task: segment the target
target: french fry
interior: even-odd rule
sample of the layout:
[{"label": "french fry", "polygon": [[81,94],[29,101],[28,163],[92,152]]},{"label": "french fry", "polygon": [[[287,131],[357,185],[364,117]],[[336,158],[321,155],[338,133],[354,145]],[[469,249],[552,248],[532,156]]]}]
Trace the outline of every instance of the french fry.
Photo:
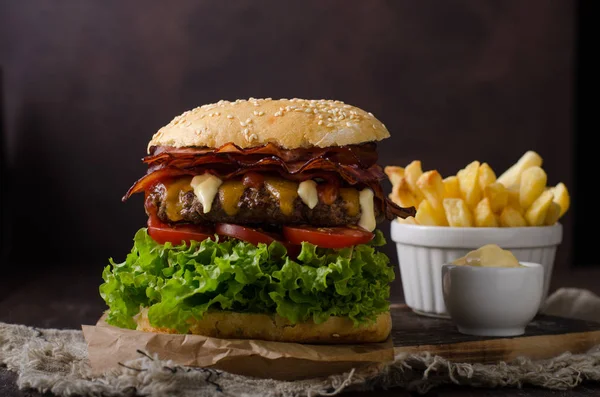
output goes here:
[{"label": "french fry", "polygon": [[544,220],[544,225],[550,226],[555,224],[558,220],[560,217],[561,207],[557,202],[553,201],[548,208],[546,216]]},{"label": "french fry", "polygon": [[465,202],[470,208],[474,208],[480,200],[481,196],[481,192],[478,181],[478,176],[480,165],[479,161],[473,161],[463,169],[457,173],[461,195]]},{"label": "french fry", "polygon": [[399,217],[397,218],[398,222],[405,224],[409,224],[418,225],[418,223],[414,217],[410,216],[406,218],[401,218]]},{"label": "french fry", "polygon": [[475,226],[480,227],[497,227],[498,223],[494,214],[491,208],[489,198],[483,198],[477,205],[474,210],[473,217]]},{"label": "french fry", "polygon": [[524,215],[525,210],[520,206],[520,194],[518,188],[517,190],[511,189],[507,189],[508,198],[507,199],[507,206],[509,206],[516,210],[522,215]]},{"label": "french fry", "polygon": [[538,166],[532,166],[522,172],[519,190],[519,197],[520,207],[527,210],[537,198],[544,192],[547,181],[547,176],[544,170]]},{"label": "french fry", "polygon": [[531,150],[524,153],[519,160],[498,177],[489,164],[473,161],[453,175],[443,178],[437,170],[423,172],[421,160],[414,160],[405,167],[387,166],[384,170],[392,183],[392,191],[388,196],[401,207],[413,207],[417,209],[414,218],[398,219],[400,223],[442,226],[467,227],[516,227],[554,225],[570,208],[570,195],[564,183],[560,183],[555,186],[546,186],[548,178],[545,171],[541,166],[543,161],[540,155]]},{"label": "french fry", "polygon": [[393,187],[399,183],[399,179],[405,176],[404,167],[392,166],[385,166],[384,171],[388,177]]},{"label": "french fry", "polygon": [[504,207],[506,207],[508,200],[508,192],[504,185],[498,182],[494,182],[486,186],[484,190],[484,196],[489,202],[490,207],[493,213],[500,213]]},{"label": "french fry", "polygon": [[485,187],[492,183],[496,182],[496,177],[495,173],[491,167],[487,163],[483,163],[479,168],[478,180],[481,191],[484,191]]},{"label": "french fry", "polygon": [[413,160],[410,164],[406,166],[404,170],[405,174],[405,178],[407,182],[411,192],[416,198],[419,202],[424,199],[423,195],[420,191],[417,185],[417,180],[423,173],[421,165],[421,161],[417,160]]},{"label": "french fry", "polygon": [[525,219],[519,211],[513,207],[509,205],[504,208],[501,213],[499,219],[500,225],[504,227],[523,227],[528,225]]},{"label": "french fry", "polygon": [[535,166],[542,166],[542,159],[540,155],[533,151],[527,151],[514,165],[509,168],[502,174],[497,178],[497,182],[502,183],[506,188],[511,189],[518,188],[520,184],[521,175],[523,171],[530,167]]},{"label": "french fry", "polygon": [[444,198],[461,198],[461,196],[458,179],[456,176],[450,176],[443,179],[444,191]]},{"label": "french fry", "polygon": [[550,189],[553,193],[554,197],[553,201],[558,204],[559,204],[561,209],[560,213],[559,218],[563,216],[565,212],[569,209],[570,205],[570,198],[569,193],[565,185],[561,182],[554,187]]},{"label": "french fry", "polygon": [[552,191],[544,191],[531,205],[525,212],[525,218],[527,222],[530,226],[543,226],[549,207],[552,202],[554,197]]},{"label": "french fry", "polygon": [[410,190],[408,183],[404,177],[399,177],[397,184],[393,185],[392,193],[390,194],[390,198],[393,202],[402,207],[406,208],[413,207],[417,207],[419,203],[415,197]]},{"label": "french fry", "polygon": [[428,200],[422,200],[418,207],[416,212],[415,219],[420,225],[439,226],[446,226],[447,224],[445,217],[441,218],[439,214],[433,207]]},{"label": "french fry", "polygon": [[449,198],[443,199],[443,204],[445,211],[446,217],[449,225],[453,227],[473,227],[473,218],[470,210],[466,203],[463,199]]},{"label": "french fry", "polygon": [[445,194],[442,178],[438,171],[434,170],[425,172],[418,179],[416,184],[424,196],[431,204],[435,210],[443,214],[444,211],[443,206],[444,192]]}]

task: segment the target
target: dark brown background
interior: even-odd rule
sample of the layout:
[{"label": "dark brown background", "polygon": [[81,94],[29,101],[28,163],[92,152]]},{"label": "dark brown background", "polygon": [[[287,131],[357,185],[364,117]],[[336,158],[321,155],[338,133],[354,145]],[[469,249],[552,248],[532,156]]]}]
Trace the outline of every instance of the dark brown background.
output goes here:
[{"label": "dark brown background", "polygon": [[[109,255],[120,261],[129,250],[134,232],[145,223],[141,196],[121,204],[120,197],[145,170],[140,161],[152,133],[185,109],[226,98],[271,97],[336,98],[369,110],[386,124],[393,137],[380,145],[380,163],[403,165],[414,159],[421,159],[425,169],[436,168],[447,176],[475,159],[488,162],[497,172],[505,169],[530,148],[542,154],[551,185],[561,181],[573,188],[573,127],[575,4],[569,1],[501,1],[458,0],[439,2],[387,1],[177,1],[104,1],[100,2],[27,0],[18,2],[0,1],[0,64],[4,77],[4,171],[2,177],[3,267],[13,263],[49,269],[74,264],[98,276]],[[553,286],[564,285],[572,273],[573,219],[576,204],[564,219],[565,239],[559,251]],[[385,250],[395,260],[395,248],[390,244]]]}]

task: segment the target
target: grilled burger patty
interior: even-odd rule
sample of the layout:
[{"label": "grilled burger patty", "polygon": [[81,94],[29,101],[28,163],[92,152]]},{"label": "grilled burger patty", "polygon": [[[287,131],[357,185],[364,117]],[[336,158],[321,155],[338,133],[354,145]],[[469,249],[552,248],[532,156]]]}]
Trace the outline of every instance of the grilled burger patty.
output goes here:
[{"label": "grilled burger patty", "polygon": [[[182,223],[209,224],[222,222],[226,223],[247,224],[310,224],[316,226],[342,226],[358,224],[361,215],[358,200],[358,190],[350,188],[346,188],[346,195],[338,194],[336,199],[329,205],[324,203],[320,200],[312,210],[297,196],[282,208],[279,200],[265,185],[259,188],[249,187],[243,188],[243,192],[235,204],[236,209],[234,214],[229,203],[229,213],[225,210],[224,193],[222,188],[213,200],[210,212],[204,213],[202,204],[192,190],[181,189],[173,194],[163,183],[158,183],[148,193],[146,199],[148,204],[155,207],[160,220],[167,223]],[[375,217],[381,221],[381,214],[375,205]],[[353,189],[357,193],[349,192]]]}]

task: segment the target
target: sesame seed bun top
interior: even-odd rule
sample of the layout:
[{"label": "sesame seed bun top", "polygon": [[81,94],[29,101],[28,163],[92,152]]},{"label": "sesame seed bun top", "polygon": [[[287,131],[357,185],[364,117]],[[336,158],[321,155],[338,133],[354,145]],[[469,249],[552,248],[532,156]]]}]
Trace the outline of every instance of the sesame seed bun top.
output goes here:
[{"label": "sesame seed bun top", "polygon": [[174,119],[155,134],[149,143],[148,150],[153,146],[192,147],[203,147],[218,148],[230,142],[242,148],[249,148],[271,143],[287,149],[349,145],[381,140],[389,137],[389,133],[384,124],[368,112],[340,101],[324,100],[284,99],[279,100],[251,98],[247,100],[225,101],[201,106],[185,112]]}]

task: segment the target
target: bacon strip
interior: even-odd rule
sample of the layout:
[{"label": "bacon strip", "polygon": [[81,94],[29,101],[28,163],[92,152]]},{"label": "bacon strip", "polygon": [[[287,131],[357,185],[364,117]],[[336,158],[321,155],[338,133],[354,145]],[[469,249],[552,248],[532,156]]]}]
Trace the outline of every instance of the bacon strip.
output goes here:
[{"label": "bacon strip", "polygon": [[341,178],[351,185],[364,185],[372,189],[383,214],[388,218],[414,216],[415,208],[400,208],[386,197],[380,183],[385,177],[383,170],[376,162],[377,156],[374,143],[338,147],[297,149],[291,150],[283,149],[271,144],[249,149],[242,149],[230,143],[218,149],[200,148],[181,148],[155,147],[151,148],[151,155],[142,159],[149,167],[146,175],[141,178],[128,190],[123,198],[123,202],[133,194],[147,190],[157,182],[184,175],[196,175],[209,172],[223,179],[227,179],[253,172],[269,172],[278,173],[286,179],[301,180],[320,178],[335,182]]},{"label": "bacon strip", "polygon": [[324,179],[330,179],[337,174],[352,186],[359,183],[368,184],[372,181],[378,185],[385,176],[380,166],[374,165],[365,170],[356,166],[338,164],[325,159],[317,159],[301,164],[287,164],[279,159],[270,157],[248,164],[223,161],[206,163],[198,165],[194,164],[185,167],[180,163],[166,165],[162,164],[150,167],[147,174],[136,182],[129,190],[122,200],[126,200],[131,195],[145,190],[156,182],[171,177],[183,175],[196,175],[209,172],[223,179],[229,179],[250,172],[275,172],[289,179],[300,180],[311,179],[324,174]]},{"label": "bacon strip", "polygon": [[175,148],[162,146],[150,148],[151,155],[145,157],[143,161],[150,166],[165,162],[170,163],[176,159],[185,162],[208,162],[222,157],[242,161],[251,161],[250,159],[262,158],[268,156],[276,157],[287,163],[296,162],[305,162],[318,158],[326,158],[336,162],[349,165],[354,164],[364,168],[368,168],[376,163],[378,157],[375,143],[371,142],[359,145],[349,145],[340,147],[283,149],[271,143],[253,148],[243,149],[232,143],[227,144],[217,149],[207,148]]}]

